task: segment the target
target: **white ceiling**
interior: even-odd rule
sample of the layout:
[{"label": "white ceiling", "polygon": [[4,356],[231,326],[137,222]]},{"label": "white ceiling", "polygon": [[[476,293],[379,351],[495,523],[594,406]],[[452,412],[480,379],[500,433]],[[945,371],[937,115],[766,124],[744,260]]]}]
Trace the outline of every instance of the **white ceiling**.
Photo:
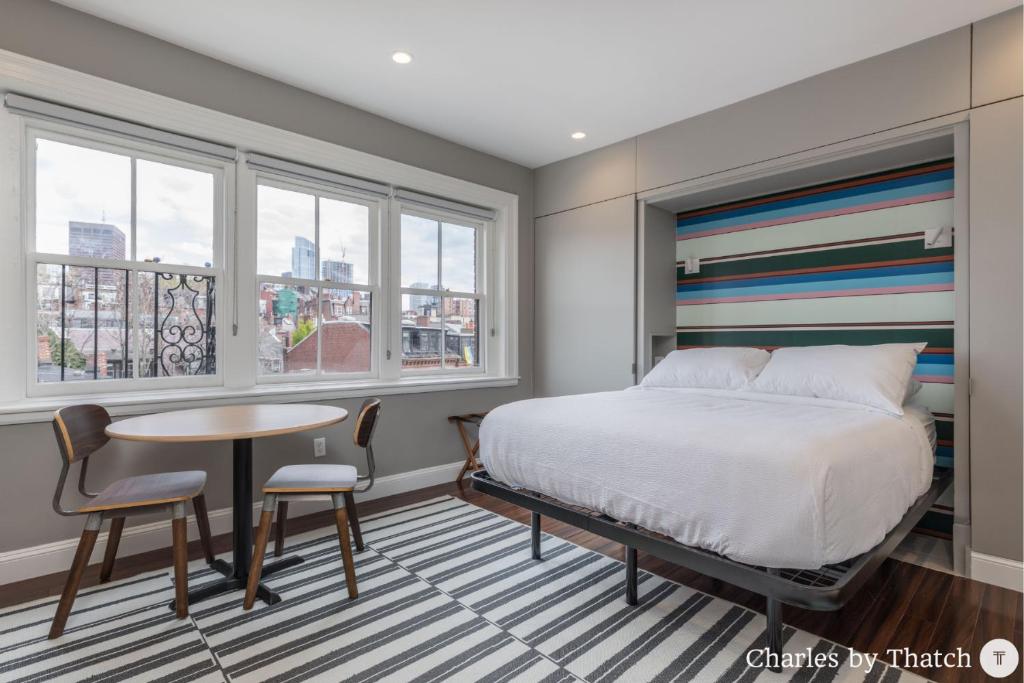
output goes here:
[{"label": "white ceiling", "polygon": [[[938,34],[1020,4],[1019,0],[520,0],[173,0],[60,0],[64,4],[213,57],[532,168],[589,150]],[[389,57],[397,49],[413,53],[413,64],[399,67]],[[586,140],[574,141],[568,136],[577,129],[587,132]]]}]

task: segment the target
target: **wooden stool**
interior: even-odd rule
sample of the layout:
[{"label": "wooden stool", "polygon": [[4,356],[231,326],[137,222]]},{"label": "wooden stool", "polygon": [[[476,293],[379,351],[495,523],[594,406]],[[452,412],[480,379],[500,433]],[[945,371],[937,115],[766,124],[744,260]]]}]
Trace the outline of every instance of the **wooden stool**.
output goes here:
[{"label": "wooden stool", "polygon": [[477,457],[479,449],[479,437],[472,444],[465,428],[466,423],[479,426],[489,411],[484,412],[450,416],[446,419],[456,425],[466,451],[466,460],[455,482],[460,483],[467,472],[473,471],[483,468]]},{"label": "wooden stool", "polygon": [[[98,493],[90,493],[85,486],[87,467],[91,455],[110,441],[104,430],[112,422],[106,410],[99,405],[77,405],[60,409],[54,414],[53,427],[62,457],[62,467],[53,501],[54,511],[63,516],[87,515],[85,526],[49,632],[49,639],[62,635],[103,520],[111,520],[106,549],[100,572],[100,583],[110,579],[121,534],[127,517],[162,510],[171,511],[176,617],[181,618],[188,616],[186,515],[185,503],[192,500],[205,556],[208,563],[213,561],[209,522],[203,493],[207,474],[202,471],[172,472],[131,477],[115,481]],[[75,510],[64,510],[60,504],[70,465],[80,461],[78,492],[91,500]]]}]

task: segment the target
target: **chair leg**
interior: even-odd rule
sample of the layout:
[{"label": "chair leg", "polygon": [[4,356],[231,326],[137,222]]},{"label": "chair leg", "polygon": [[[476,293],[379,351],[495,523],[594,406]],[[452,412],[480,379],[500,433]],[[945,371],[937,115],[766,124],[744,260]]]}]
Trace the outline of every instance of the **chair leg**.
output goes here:
[{"label": "chair leg", "polygon": [[99,582],[104,583],[110,580],[116,557],[117,550],[125,522],[125,517],[117,517],[112,520],[108,536],[104,559],[100,571]]},{"label": "chair leg", "polygon": [[275,537],[274,554],[279,557],[283,555],[284,549],[284,541],[286,530],[286,525],[288,509],[288,501],[279,501],[278,506],[277,519],[275,529]]},{"label": "chair leg", "polygon": [[201,494],[192,499],[194,509],[201,543],[203,549],[205,560],[208,564],[213,563],[215,558],[213,553],[211,533],[206,503],[205,499],[205,495]]},{"label": "chair leg", "polygon": [[55,614],[48,637],[54,639],[61,636],[75,600],[83,573],[89,561],[98,533],[102,519],[100,513],[94,513],[89,515],[84,529]]},{"label": "chair leg", "polygon": [[340,494],[332,494],[335,510],[336,524],[349,598],[355,600],[358,596],[357,584],[348,530],[348,517],[344,502],[344,497]]},{"label": "chair leg", "polygon": [[262,572],[264,556],[269,537],[276,504],[276,496],[268,493],[265,497],[253,550],[243,605],[244,610],[249,610],[253,607]]},{"label": "chair leg", "polygon": [[176,502],[173,507],[172,534],[176,616],[180,619],[188,617],[188,571],[187,526],[184,502]]},{"label": "chair leg", "polygon": [[344,494],[345,506],[357,551],[363,551],[364,547],[357,510],[354,498],[353,491],[346,491]]}]

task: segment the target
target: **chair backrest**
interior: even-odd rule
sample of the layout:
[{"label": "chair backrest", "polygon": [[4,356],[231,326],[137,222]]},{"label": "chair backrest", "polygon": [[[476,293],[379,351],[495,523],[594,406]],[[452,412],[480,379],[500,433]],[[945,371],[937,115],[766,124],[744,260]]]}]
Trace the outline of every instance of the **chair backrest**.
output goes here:
[{"label": "chair backrest", "polygon": [[355,428],[353,434],[353,442],[359,447],[365,448],[369,446],[381,411],[381,400],[377,398],[371,398],[364,401],[356,420]]},{"label": "chair backrest", "polygon": [[86,404],[64,407],[54,412],[53,427],[61,453],[68,464],[87,458],[94,452],[110,441],[104,430],[112,422],[108,413],[102,406]]}]

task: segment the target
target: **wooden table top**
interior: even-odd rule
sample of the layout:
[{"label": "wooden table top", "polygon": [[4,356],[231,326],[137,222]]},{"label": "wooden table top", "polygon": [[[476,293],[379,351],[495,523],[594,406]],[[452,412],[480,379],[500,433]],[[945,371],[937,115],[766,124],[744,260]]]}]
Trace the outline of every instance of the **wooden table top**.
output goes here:
[{"label": "wooden table top", "polygon": [[345,409],[317,404],[254,404],[250,405],[233,405],[173,411],[129,418],[112,423],[105,430],[109,437],[118,439],[153,442],[204,442],[265,437],[293,433],[328,426],[345,420],[349,414]]}]

